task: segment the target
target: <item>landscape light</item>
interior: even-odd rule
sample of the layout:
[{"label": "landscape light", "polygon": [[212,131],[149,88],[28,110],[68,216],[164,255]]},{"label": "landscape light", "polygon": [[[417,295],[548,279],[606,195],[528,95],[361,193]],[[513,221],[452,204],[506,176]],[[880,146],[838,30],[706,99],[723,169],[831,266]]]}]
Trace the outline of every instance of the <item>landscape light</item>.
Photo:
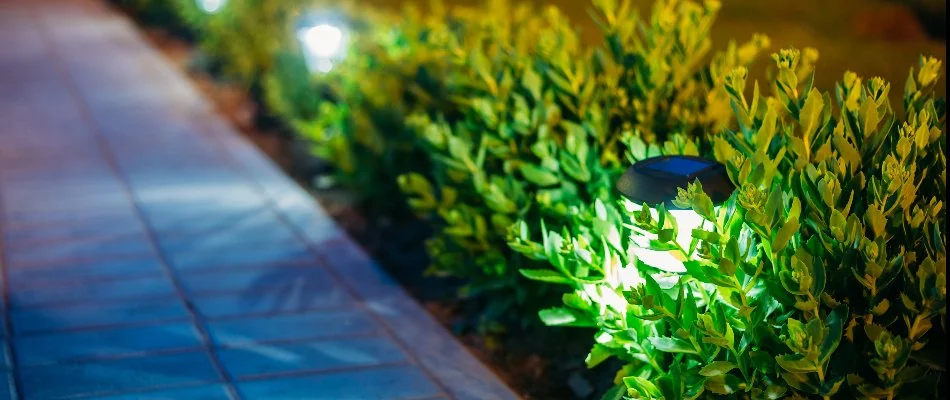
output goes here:
[{"label": "landscape light", "polygon": [[307,65],[311,72],[327,73],[332,69],[335,63],[342,59],[345,54],[345,50],[347,37],[346,32],[342,25],[328,21],[322,21],[314,23],[301,23],[297,30],[297,37]]},{"label": "landscape light", "polygon": [[[706,221],[692,209],[683,209],[673,204],[679,188],[684,188],[698,179],[704,192],[710,197],[716,210],[731,196],[735,188],[731,182],[723,165],[711,160],[690,156],[661,156],[643,160],[634,164],[617,181],[617,189],[626,197],[639,206],[647,205],[652,207],[662,203],[677,222],[678,231],[675,240],[682,248],[688,249],[692,238],[692,230],[702,227]],[[649,265],[668,272],[680,273],[685,272],[683,261],[670,252],[651,250],[643,246],[634,249],[634,253],[638,259]],[[658,217],[654,209],[654,218]]]},{"label": "landscape light", "polygon": [[220,10],[226,4],[226,0],[196,0],[197,6],[203,11],[208,14],[213,14]]}]

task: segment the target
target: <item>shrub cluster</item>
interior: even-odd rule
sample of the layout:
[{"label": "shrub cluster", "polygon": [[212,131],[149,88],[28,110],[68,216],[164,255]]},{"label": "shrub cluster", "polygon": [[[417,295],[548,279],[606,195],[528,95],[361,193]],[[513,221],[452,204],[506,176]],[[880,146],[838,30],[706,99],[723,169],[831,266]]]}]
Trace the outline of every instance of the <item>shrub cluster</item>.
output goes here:
[{"label": "shrub cluster", "polygon": [[[177,0],[175,10],[225,77],[246,85],[269,113],[311,142],[314,154],[333,163],[339,180],[373,207],[407,206],[432,225],[434,234],[427,244],[432,274],[459,277],[468,282],[462,293],[483,305],[482,329],[498,329],[532,320],[538,310],[545,325],[586,327],[595,333],[587,363],[590,368],[612,357],[625,363],[608,398],[938,398],[945,395],[946,250],[944,242],[946,171],[945,101],[932,95],[943,68],[939,61],[925,57],[909,74],[900,106],[889,103],[890,83],[846,73],[830,94],[813,87],[817,51],[785,49],[773,54],[767,86],[747,85],[747,70],[770,45],[762,34],[715,49],[708,36],[721,4],[714,0],[658,0],[642,18],[629,1],[593,0],[591,9],[603,35],[597,46],[584,42],[568,18],[557,10],[492,0],[479,7],[407,7],[398,13],[334,2],[333,11],[349,27],[346,54],[327,74],[309,71],[294,33],[299,17],[328,5],[318,0],[232,0],[214,14],[201,13],[192,0]],[[631,163],[659,155],[695,155],[722,162],[737,190],[724,204],[713,204],[698,182],[683,188],[673,204],[636,204],[620,197],[613,184]],[[675,208],[692,210],[704,220],[698,229],[680,231]],[[146,10],[160,6],[152,0],[118,0]],[[663,263],[642,256],[647,251],[665,255]]]},{"label": "shrub cluster", "polygon": [[[889,83],[877,78],[865,82],[849,71],[835,89],[835,100],[811,86],[813,53],[786,49],[773,56],[777,73],[771,84],[772,96],[762,96],[756,84],[751,102],[746,97],[746,70],[738,67],[727,77],[726,84],[739,127],[704,139],[713,147],[710,155],[723,163],[739,189],[725,204],[715,207],[698,182],[680,190],[674,205],[693,210],[706,221],[702,228],[692,230],[689,247],[677,243],[677,219],[661,204],[655,208],[622,200],[615,205],[600,203],[567,231],[546,231],[537,240],[523,232],[509,242],[514,249],[549,262],[551,268],[524,275],[570,286],[561,307],[543,310],[540,315],[547,325],[596,327],[595,343],[586,362],[591,367],[613,356],[628,363],[617,375],[616,395],[651,398],[691,398],[726,395],[756,398],[942,398],[945,383],[946,325],[946,251],[943,233],[946,172],[945,103],[930,97],[942,64],[935,59],[922,59],[918,70],[912,70],[905,86],[902,116],[888,103]],[[674,263],[651,265],[630,248],[675,252]]]},{"label": "shrub cluster", "polygon": [[[489,299],[484,316],[491,321],[537,309],[539,300],[560,292],[560,288],[526,283],[518,271],[538,271],[539,260],[506,247],[515,220],[544,218],[548,227],[558,229],[597,199],[611,199],[613,182],[626,165],[628,148],[644,149],[638,153],[696,154],[688,139],[726,126],[732,118],[723,84],[726,70],[750,63],[769,41],[761,35],[740,46],[732,44],[724,51],[711,54],[708,32],[719,6],[716,2],[660,1],[646,20],[638,18],[627,3],[595,2],[609,48],[585,48],[567,19],[552,7],[540,14],[525,6],[508,9],[503,1],[491,8],[503,11],[504,20],[476,18],[461,21],[463,29],[454,31],[446,53],[453,58],[443,88],[452,108],[435,114],[415,113],[406,120],[426,154],[430,168],[401,175],[398,182],[413,209],[436,225],[436,234],[427,244],[433,263],[431,273],[464,277],[470,282],[464,294]],[[523,229],[537,233],[542,227],[533,225]]]}]

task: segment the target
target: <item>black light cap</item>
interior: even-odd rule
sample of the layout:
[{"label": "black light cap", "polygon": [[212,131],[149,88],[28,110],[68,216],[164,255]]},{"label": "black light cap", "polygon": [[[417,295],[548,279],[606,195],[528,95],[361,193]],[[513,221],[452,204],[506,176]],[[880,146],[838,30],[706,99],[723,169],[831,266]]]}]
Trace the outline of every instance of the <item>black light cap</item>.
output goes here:
[{"label": "black light cap", "polygon": [[636,203],[654,205],[662,203],[669,209],[681,209],[672,203],[677,195],[677,188],[686,188],[688,184],[698,179],[702,185],[703,190],[716,205],[723,203],[731,196],[735,188],[728,176],[725,166],[715,161],[693,156],[661,156],[641,160],[629,168],[620,178],[615,186],[625,196]]}]

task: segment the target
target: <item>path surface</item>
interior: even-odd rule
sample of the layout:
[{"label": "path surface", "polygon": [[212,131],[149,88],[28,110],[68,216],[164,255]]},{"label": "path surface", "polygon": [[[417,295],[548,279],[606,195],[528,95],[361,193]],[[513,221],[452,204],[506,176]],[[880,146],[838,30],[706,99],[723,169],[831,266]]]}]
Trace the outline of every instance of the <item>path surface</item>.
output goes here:
[{"label": "path surface", "polygon": [[513,399],[517,397],[446,332],[334,225],[322,209],[263,155],[226,124],[177,71],[148,46],[129,21],[94,0],[4,0],[0,5],[0,256],[4,274],[0,338],[0,399],[330,399]]}]

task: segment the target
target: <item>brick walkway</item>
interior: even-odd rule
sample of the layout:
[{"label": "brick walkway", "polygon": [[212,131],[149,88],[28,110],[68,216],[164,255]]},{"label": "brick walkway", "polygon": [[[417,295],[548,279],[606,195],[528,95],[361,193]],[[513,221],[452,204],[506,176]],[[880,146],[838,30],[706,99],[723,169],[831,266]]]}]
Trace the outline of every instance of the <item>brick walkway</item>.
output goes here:
[{"label": "brick walkway", "polygon": [[105,399],[511,399],[518,398],[435,322],[339,230],[321,208],[274,165],[228,126],[173,67],[147,45],[130,22],[94,0],[53,1],[9,0],[0,3],[0,258],[4,273],[0,339],[0,374],[9,390],[0,390],[0,399],[100,398]]}]

